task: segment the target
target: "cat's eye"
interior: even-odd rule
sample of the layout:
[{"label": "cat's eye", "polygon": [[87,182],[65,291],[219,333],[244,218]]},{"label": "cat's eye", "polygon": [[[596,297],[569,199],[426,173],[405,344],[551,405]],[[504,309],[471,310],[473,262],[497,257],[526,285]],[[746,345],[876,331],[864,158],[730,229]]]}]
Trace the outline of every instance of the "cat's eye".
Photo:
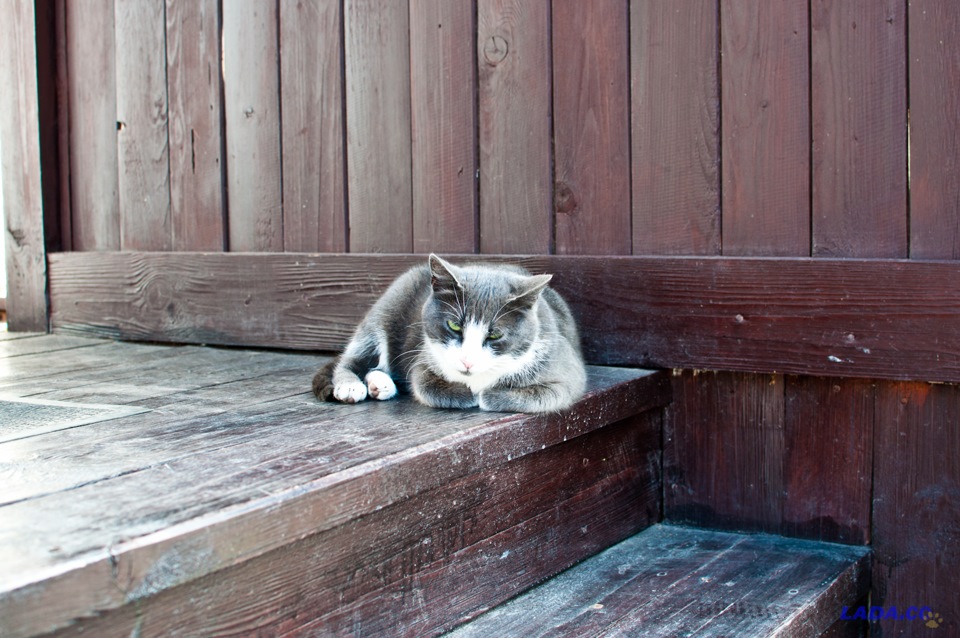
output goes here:
[{"label": "cat's eye", "polygon": [[452,320],[447,320],[447,327],[452,331],[458,333],[462,332],[462,326],[458,323]]},{"label": "cat's eye", "polygon": [[492,329],[488,332],[487,339],[490,340],[497,340],[503,338],[503,333],[496,329]]}]

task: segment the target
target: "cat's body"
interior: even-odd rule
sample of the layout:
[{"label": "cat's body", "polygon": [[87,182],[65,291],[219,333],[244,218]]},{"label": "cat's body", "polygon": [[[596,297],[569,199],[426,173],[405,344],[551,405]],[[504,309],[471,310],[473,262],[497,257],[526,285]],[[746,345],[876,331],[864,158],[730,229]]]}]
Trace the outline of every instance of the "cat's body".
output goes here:
[{"label": "cat's body", "polygon": [[457,408],[475,407],[495,411],[552,412],[566,408],[582,396],[587,382],[576,325],[564,300],[547,285],[550,275],[533,276],[517,266],[466,265],[456,267],[431,254],[428,264],[415,267],[398,278],[368,312],[342,355],[320,370],[313,379],[313,389],[318,398],[353,403],[369,398],[384,400],[396,396],[398,386],[408,390],[422,403],[434,407]]}]

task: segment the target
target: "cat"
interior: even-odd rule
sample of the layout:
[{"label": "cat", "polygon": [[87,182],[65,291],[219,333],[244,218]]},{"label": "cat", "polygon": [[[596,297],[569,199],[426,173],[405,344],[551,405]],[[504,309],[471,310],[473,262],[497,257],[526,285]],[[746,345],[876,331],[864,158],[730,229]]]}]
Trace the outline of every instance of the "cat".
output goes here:
[{"label": "cat", "polygon": [[356,403],[369,398],[391,400],[403,388],[424,405],[441,408],[478,408],[482,410],[536,413],[556,412],[572,406],[585,392],[586,376],[577,327],[566,302],[548,285],[553,275],[532,275],[521,267],[509,265],[453,265],[431,253],[426,264],[418,265],[396,279],[368,312],[342,354],[317,372],[312,382],[314,394],[322,400]]}]

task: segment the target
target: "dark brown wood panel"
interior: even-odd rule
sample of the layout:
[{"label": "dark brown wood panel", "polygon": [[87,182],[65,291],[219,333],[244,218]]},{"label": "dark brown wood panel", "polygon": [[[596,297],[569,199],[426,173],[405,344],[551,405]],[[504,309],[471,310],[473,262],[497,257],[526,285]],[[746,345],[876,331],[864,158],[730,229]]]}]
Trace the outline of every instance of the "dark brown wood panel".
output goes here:
[{"label": "dark brown wood panel", "polygon": [[283,242],[285,251],[340,252],[346,251],[346,187],[345,183],[342,14],[341,3],[318,0],[303,0],[296,2],[280,2],[280,39],[283,177]]},{"label": "dark brown wood panel", "polygon": [[409,252],[412,246],[411,121],[409,12],[409,0],[345,0],[346,125],[347,129],[347,188],[349,207],[349,251],[354,252]]},{"label": "dark brown wood panel", "polygon": [[875,453],[873,515],[874,577],[871,604],[891,607],[926,606],[940,625],[935,633],[917,621],[884,619],[874,625],[874,632],[882,631],[884,635],[957,634],[960,630],[960,599],[955,591],[956,575],[960,570],[960,454],[960,429],[957,425],[960,408],[960,386],[917,383],[885,383],[878,394]]},{"label": "dark brown wood panel", "polygon": [[117,138],[119,169],[118,187],[120,218],[120,246],[122,250],[170,250],[172,246],[169,144],[168,139],[167,68],[165,42],[166,25],[164,0],[152,0],[148,2],[120,2],[115,5],[115,17]]},{"label": "dark brown wood panel", "polygon": [[858,0],[843,3],[815,0],[811,6],[811,62],[812,164],[812,253],[817,256],[907,258],[907,140],[905,3],[899,0]]},{"label": "dark brown wood panel", "polygon": [[73,249],[85,251],[116,250],[120,249],[120,220],[118,175],[116,66],[114,4],[100,2],[81,8],[74,3],[65,3],[66,69],[68,80],[70,181]]},{"label": "dark brown wood panel", "polygon": [[784,482],[784,381],[782,375],[756,375],[737,373],[700,373],[685,371],[674,377],[674,401],[667,411],[664,436],[665,519],[674,522],[717,528],[778,532],[783,518]]},{"label": "dark brown wood panel", "polygon": [[[960,265],[954,263],[867,260],[596,257],[487,258],[524,264],[535,272],[555,273],[554,285],[569,301],[581,325],[587,359],[594,363],[806,374],[825,376],[960,381],[960,334],[955,330],[960,312]],[[363,314],[396,275],[425,258],[413,255],[368,256],[283,254],[263,255],[128,253],[99,254],[55,253],[50,255],[52,322],[55,329],[122,338],[330,350],[343,347]]]},{"label": "dark brown wood panel", "polygon": [[36,31],[34,3],[28,0],[18,0],[0,12],[0,84],[4,88],[0,103],[0,158],[4,223],[0,240],[5,242],[6,276],[6,308],[10,330],[47,331],[45,244],[43,224],[43,186],[42,182],[36,46],[34,38]]},{"label": "dark brown wood panel", "polygon": [[550,4],[534,0],[478,0],[478,32],[477,36],[480,169],[480,251],[484,253],[523,253],[546,254],[552,252],[553,234],[553,184],[551,142]]},{"label": "dark brown wood panel", "polygon": [[960,32],[960,4],[952,0],[926,0],[909,2],[910,190],[910,256],[916,259],[960,259],[960,171],[957,166],[960,155],[960,120],[956,115],[960,110],[960,42],[955,35]]},{"label": "dark brown wood panel", "polygon": [[630,140],[626,133],[630,128],[629,20],[626,0],[601,0],[594,2],[567,0],[552,3],[553,120],[555,160],[554,210],[555,222],[555,251],[559,254],[631,254],[630,168]]},{"label": "dark brown wood panel", "polygon": [[870,522],[873,473],[873,436],[876,383],[868,380],[834,379],[789,376],[785,380],[784,475],[783,534],[834,542],[865,544],[870,542]]},{"label": "dark brown wood panel", "polygon": [[166,0],[166,27],[167,89],[169,108],[170,209],[173,250],[221,251],[225,248],[224,205],[225,171],[223,157],[223,119],[221,59],[221,26],[217,0]]},{"label": "dark brown wood panel", "polygon": [[437,252],[472,253],[477,249],[477,219],[478,215],[476,66],[475,41],[475,1],[410,0],[410,52],[413,224],[413,251],[422,253]]},{"label": "dark brown wood panel", "polygon": [[222,4],[223,35],[222,66],[223,74],[226,139],[229,250],[234,251],[283,251],[283,239],[278,29],[278,5],[255,0],[236,0]]},{"label": "dark brown wood panel", "polygon": [[683,2],[632,2],[630,6],[631,103],[633,254],[684,254],[713,255],[721,252],[720,175],[720,102],[718,75],[718,3],[714,0],[687,0]]},{"label": "dark brown wood panel", "polygon": [[810,254],[810,163],[808,5],[790,0],[721,0],[722,100],[722,234],[724,255],[803,256]]}]

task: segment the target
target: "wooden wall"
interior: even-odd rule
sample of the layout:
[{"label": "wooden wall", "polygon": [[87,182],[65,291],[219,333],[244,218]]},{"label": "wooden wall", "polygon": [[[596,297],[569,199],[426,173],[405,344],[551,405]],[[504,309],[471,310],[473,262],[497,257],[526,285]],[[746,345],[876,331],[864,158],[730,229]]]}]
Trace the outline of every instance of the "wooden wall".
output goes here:
[{"label": "wooden wall", "polygon": [[[54,0],[37,33],[55,33],[57,135],[44,149],[59,174],[47,248],[77,252],[50,255],[54,326],[78,328],[77,310],[110,270],[78,253],[93,251],[163,251],[160,271],[208,277],[199,294],[219,287],[194,251],[329,253],[474,253],[514,255],[678,256],[676,276],[650,279],[673,285],[671,301],[696,315],[718,271],[709,259],[732,259],[743,278],[722,284],[735,292],[782,285],[784,302],[759,331],[738,336],[721,320],[644,322],[659,355],[612,339],[608,350],[588,344],[599,361],[616,346],[627,362],[677,367],[675,401],[666,424],[666,515],[673,520],[875,545],[875,604],[931,606],[957,627],[960,524],[960,386],[926,382],[955,379],[956,344],[943,337],[960,333],[956,308],[960,263],[960,4],[951,0],[593,0],[278,0],[90,2],[80,12],[71,1]],[[833,364],[871,354],[848,325],[869,309],[878,327],[902,317],[883,344],[891,355],[882,369],[852,365],[845,377]],[[162,338],[208,340],[216,331],[165,306],[171,327]],[[787,343],[812,315],[826,324],[796,340],[803,364],[784,367],[768,337]],[[143,266],[110,303],[131,308],[157,272]],[[825,308],[796,292],[812,285],[801,272],[823,277],[836,302]],[[881,284],[871,306],[842,306],[863,276]],[[272,332],[279,347],[301,334],[327,344],[301,313],[302,332]],[[119,334],[124,317],[102,311],[95,329]],[[791,259],[829,263],[829,274],[790,270]],[[714,331],[723,332],[724,362],[708,355]],[[762,364],[738,355],[765,346],[771,357]],[[897,289],[883,308],[883,284],[894,270]],[[289,285],[290,303],[322,293]],[[885,620],[876,627],[892,634],[918,628]],[[700,350],[692,350],[678,327],[696,328]],[[855,353],[839,357],[817,350],[826,341]],[[330,320],[348,327],[363,304]],[[380,274],[408,261],[371,260]],[[276,315],[264,309],[256,328],[278,325]],[[149,266],[152,256],[104,257]],[[613,307],[627,318],[650,304]],[[790,276],[773,278],[779,263],[755,258],[781,259]],[[174,297],[198,292],[167,282]],[[910,361],[909,370],[898,369],[897,349]],[[258,297],[238,300],[252,314]],[[755,320],[735,311],[730,322]]]}]

